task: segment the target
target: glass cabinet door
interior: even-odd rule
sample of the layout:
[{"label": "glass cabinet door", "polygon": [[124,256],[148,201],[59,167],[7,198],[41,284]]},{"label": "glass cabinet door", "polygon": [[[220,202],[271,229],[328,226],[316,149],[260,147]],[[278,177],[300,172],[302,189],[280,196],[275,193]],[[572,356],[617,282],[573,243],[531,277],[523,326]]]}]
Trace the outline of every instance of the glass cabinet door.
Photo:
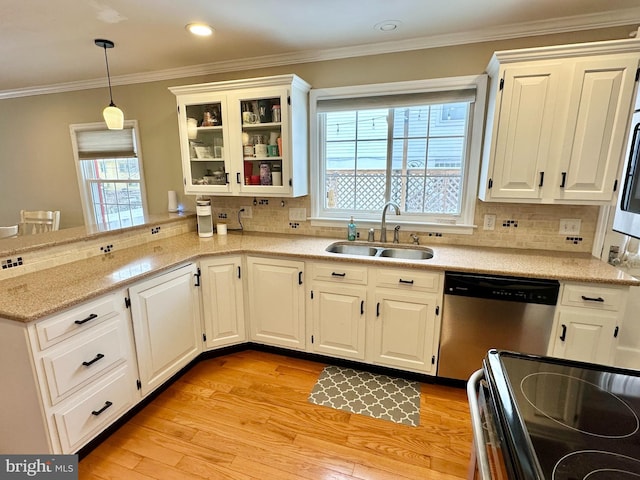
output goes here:
[{"label": "glass cabinet door", "polygon": [[206,103],[183,104],[184,116],[181,120],[185,131],[183,146],[183,159],[188,159],[185,166],[185,192],[193,193],[229,192],[229,152],[225,130],[227,121],[226,108],[226,102],[223,97]]},{"label": "glass cabinet door", "polygon": [[[248,90],[236,98],[233,105],[238,111],[241,121],[241,137],[237,140],[241,142],[242,154],[242,171],[237,180],[240,186],[240,192],[259,194],[271,194],[282,193],[286,195],[289,191],[288,178],[290,178],[286,159],[288,154],[286,150],[288,143],[286,124],[288,112],[287,108],[287,89],[257,89],[254,91]],[[283,185],[286,179],[287,185]]]},{"label": "glass cabinet door", "polygon": [[308,194],[308,94],[310,85],[295,75],[282,75],[271,77],[173,87],[169,88],[177,97],[182,165],[186,194],[249,196],[296,197]]}]

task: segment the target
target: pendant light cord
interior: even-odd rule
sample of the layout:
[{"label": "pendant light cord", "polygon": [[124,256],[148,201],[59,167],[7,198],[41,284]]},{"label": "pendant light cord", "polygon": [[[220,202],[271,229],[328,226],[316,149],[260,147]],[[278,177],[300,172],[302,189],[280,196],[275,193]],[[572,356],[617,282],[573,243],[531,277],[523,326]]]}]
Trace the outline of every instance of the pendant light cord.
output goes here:
[{"label": "pendant light cord", "polygon": [[108,79],[108,83],[110,95],[110,105],[108,106],[115,106],[115,105],[112,98],[112,90],[110,78],[109,63],[108,65],[107,49],[106,45],[103,46],[104,50],[106,67]]}]

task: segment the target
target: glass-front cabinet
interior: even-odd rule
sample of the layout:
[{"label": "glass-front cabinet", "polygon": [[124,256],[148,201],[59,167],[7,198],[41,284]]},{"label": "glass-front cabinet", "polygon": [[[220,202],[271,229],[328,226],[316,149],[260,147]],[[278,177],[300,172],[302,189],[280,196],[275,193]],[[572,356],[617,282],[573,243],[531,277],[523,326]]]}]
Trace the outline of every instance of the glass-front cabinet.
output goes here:
[{"label": "glass-front cabinet", "polygon": [[294,74],[272,77],[175,87],[169,88],[177,97],[184,185],[186,194],[295,197],[308,194],[308,94],[310,86]]}]

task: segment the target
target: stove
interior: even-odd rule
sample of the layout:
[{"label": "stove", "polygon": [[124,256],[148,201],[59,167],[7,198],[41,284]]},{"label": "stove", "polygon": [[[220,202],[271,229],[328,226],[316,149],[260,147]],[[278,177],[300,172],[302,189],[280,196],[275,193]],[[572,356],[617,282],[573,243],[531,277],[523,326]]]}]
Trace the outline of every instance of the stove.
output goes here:
[{"label": "stove", "polygon": [[[476,408],[480,421],[473,426],[477,453],[484,455],[489,452],[488,467],[480,470],[482,478],[578,480],[640,479],[640,372],[552,358],[527,355],[504,351],[490,350],[484,361],[484,369],[476,374],[476,378],[485,378],[474,387],[469,381],[469,393],[476,397],[469,402],[480,400],[472,409]],[[483,432],[479,435],[475,428],[481,424]]]}]

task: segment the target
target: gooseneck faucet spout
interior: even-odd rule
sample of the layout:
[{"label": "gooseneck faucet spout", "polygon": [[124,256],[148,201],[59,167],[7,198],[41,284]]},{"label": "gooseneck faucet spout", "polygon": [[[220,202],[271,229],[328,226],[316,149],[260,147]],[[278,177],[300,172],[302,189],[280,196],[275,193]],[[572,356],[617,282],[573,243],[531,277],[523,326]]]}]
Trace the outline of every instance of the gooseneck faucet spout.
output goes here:
[{"label": "gooseneck faucet spout", "polygon": [[396,203],[392,202],[387,202],[384,206],[382,210],[381,231],[380,238],[380,242],[387,242],[386,235],[386,212],[390,206],[394,208],[396,215],[400,215],[400,208]]}]

